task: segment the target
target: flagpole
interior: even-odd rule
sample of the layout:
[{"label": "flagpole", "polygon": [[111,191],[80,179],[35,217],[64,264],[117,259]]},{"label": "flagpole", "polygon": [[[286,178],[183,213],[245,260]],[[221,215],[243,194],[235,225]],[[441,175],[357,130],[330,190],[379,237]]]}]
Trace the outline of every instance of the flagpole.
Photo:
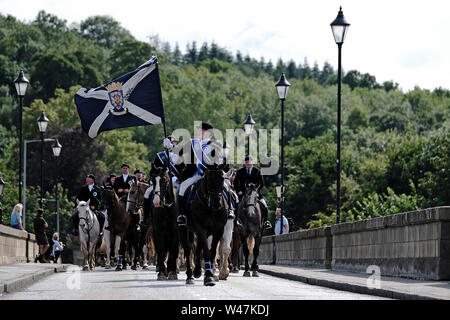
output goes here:
[{"label": "flagpole", "polygon": [[[157,59],[156,64],[156,68],[158,75],[158,79],[160,92],[161,98],[161,104],[163,113],[162,124],[163,124],[164,136],[165,140],[168,137],[167,132],[165,117],[165,113],[164,108],[162,96],[162,90],[160,78],[159,73],[159,63]],[[165,151],[167,159],[168,166],[167,168],[169,172],[170,173],[170,166],[171,161],[170,154],[168,148],[165,147]],[[170,187],[172,191],[173,189],[172,179],[170,178],[169,181]],[[169,178],[170,176],[171,175],[169,173]]]}]

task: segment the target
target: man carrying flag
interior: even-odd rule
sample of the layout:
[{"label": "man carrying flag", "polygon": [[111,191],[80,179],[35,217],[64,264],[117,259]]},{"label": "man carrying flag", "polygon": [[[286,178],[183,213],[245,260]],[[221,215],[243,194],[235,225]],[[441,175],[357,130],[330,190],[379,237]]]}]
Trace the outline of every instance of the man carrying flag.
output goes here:
[{"label": "man carrying flag", "polygon": [[83,130],[88,134],[90,138],[94,138],[100,133],[104,131],[128,127],[148,125],[164,123],[164,114],[157,58],[153,57],[151,59],[133,71],[119,77],[115,79],[103,86],[92,89],[81,88],[75,95],[74,99],[81,122]]}]

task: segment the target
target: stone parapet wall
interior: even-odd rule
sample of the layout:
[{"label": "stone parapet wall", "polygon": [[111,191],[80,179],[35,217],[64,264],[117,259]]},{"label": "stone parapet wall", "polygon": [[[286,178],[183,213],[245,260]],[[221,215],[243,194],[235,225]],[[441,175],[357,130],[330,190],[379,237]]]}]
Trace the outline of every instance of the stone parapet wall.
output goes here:
[{"label": "stone parapet wall", "polygon": [[0,265],[5,265],[9,264],[22,263],[33,261],[35,257],[38,253],[38,246],[36,242],[36,239],[34,234],[15,229],[4,225],[0,225]]},{"label": "stone parapet wall", "polygon": [[274,256],[274,246],[276,250],[276,264],[284,264],[318,267],[366,273],[368,266],[379,266],[382,276],[397,276],[418,279],[425,279],[438,280],[450,279],[450,206],[427,209],[371,219],[341,224],[282,235],[264,237],[261,244],[259,262],[264,263],[272,263]]}]

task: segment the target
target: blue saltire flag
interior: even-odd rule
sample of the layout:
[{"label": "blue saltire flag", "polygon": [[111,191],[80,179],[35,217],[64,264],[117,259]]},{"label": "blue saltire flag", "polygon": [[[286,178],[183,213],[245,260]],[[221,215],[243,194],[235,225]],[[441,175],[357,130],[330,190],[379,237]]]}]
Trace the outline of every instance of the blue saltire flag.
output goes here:
[{"label": "blue saltire flag", "polygon": [[103,86],[92,89],[81,88],[74,96],[75,102],[83,129],[91,138],[95,138],[100,132],[120,128],[158,124],[164,123],[164,114],[157,58],[153,57],[135,70],[117,78]]}]

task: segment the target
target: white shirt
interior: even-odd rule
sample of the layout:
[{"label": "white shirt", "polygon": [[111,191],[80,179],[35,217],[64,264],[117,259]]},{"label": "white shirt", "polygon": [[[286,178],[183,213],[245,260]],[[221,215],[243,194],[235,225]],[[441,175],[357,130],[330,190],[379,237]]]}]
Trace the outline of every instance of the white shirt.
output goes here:
[{"label": "white shirt", "polygon": [[95,185],[91,184],[93,185],[88,185],[89,191],[92,192],[93,186]]},{"label": "white shirt", "polygon": [[126,182],[128,177],[128,173],[127,175],[122,175],[123,177],[124,182]]}]

